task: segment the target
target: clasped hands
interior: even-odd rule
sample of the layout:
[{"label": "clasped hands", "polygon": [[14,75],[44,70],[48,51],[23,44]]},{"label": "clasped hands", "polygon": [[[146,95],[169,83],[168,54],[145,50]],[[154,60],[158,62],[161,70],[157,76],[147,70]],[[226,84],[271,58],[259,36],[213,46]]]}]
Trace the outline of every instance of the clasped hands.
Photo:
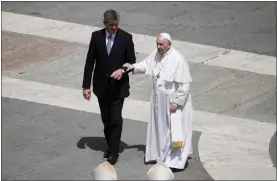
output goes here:
[{"label": "clasped hands", "polygon": [[[117,69],[119,70],[114,71],[111,75],[110,77],[115,79],[120,80],[121,79],[123,74],[122,69]],[[122,67],[127,68],[126,72],[127,71],[128,71],[134,68],[134,66],[133,65],[129,63],[125,63]]]},{"label": "clasped hands", "polygon": [[114,71],[111,75],[110,77],[116,79],[116,80],[120,80],[121,79],[123,74],[122,69],[117,69],[119,70]]},{"label": "clasped hands", "polygon": [[[120,80],[121,79],[123,74],[122,69],[117,69],[119,70],[114,71],[110,77],[115,79]],[[121,67],[126,68],[128,69],[126,71],[132,70],[134,67],[133,65],[129,63],[126,63]]]},{"label": "clasped hands", "polygon": [[133,65],[129,63],[126,63],[122,66],[128,69],[125,71],[129,71],[133,69],[134,69],[134,65]]}]

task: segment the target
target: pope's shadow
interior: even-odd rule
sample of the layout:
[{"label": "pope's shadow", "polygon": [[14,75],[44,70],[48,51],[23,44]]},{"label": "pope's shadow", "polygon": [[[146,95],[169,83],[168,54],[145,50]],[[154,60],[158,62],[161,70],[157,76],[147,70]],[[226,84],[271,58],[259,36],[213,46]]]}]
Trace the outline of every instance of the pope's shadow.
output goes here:
[{"label": "pope's shadow", "polygon": [[[95,151],[100,151],[104,152],[107,151],[108,147],[106,141],[104,137],[82,137],[77,143],[77,147],[80,149],[84,149],[87,147]],[[128,145],[124,142],[122,141],[120,142],[119,153],[121,153],[126,149],[137,149],[137,151],[145,153],[145,145],[138,144],[136,145]]]}]

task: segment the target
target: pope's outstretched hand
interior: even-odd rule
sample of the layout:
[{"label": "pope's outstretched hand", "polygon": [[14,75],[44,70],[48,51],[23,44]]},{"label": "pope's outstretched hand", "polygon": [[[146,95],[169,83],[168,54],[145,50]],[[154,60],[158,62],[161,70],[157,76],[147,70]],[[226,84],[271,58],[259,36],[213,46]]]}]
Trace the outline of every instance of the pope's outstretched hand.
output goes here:
[{"label": "pope's outstretched hand", "polygon": [[122,66],[127,68],[126,72],[127,71],[134,69],[134,66],[133,65],[129,63],[126,63]]}]

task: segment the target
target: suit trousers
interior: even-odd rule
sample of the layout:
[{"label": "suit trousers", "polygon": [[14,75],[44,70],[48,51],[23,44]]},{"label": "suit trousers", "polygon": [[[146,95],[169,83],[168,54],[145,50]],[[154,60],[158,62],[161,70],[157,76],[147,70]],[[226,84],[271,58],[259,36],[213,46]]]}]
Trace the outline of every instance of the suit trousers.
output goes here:
[{"label": "suit trousers", "polygon": [[106,93],[104,97],[98,98],[99,107],[100,107],[101,116],[104,127],[104,134],[109,148],[108,150],[111,154],[113,156],[118,156],[120,143],[121,140],[122,128],[123,125],[122,110],[124,102],[124,98],[119,99],[112,96],[111,95],[113,94]]}]

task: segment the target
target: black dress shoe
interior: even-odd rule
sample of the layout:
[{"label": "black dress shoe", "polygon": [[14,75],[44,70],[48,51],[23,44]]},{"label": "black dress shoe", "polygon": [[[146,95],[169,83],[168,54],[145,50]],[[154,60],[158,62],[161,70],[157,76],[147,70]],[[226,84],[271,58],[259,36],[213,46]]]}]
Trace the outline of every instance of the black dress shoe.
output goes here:
[{"label": "black dress shoe", "polygon": [[110,156],[110,152],[108,151],[104,153],[103,157],[105,158],[109,158]]},{"label": "black dress shoe", "polygon": [[112,165],[116,164],[117,160],[118,162],[118,157],[120,156],[108,156],[110,157],[106,160]]}]

